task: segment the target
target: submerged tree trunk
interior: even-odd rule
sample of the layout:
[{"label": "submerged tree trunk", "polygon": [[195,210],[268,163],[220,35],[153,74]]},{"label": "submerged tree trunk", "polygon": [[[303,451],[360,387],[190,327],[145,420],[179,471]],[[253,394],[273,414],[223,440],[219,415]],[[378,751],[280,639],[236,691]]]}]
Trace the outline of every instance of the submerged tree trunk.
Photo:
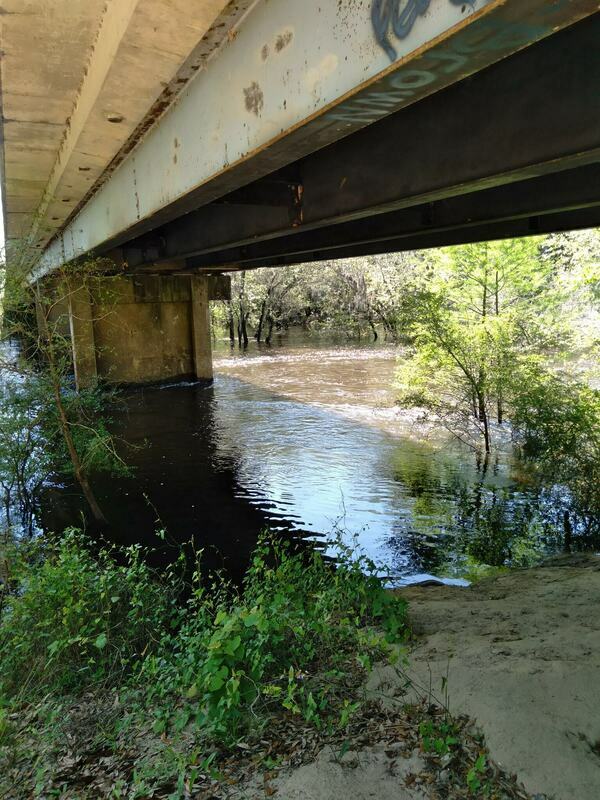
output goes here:
[{"label": "submerged tree trunk", "polygon": [[488,419],[487,413],[484,408],[483,417],[484,438],[485,450],[486,454],[489,454],[491,451],[491,444]]},{"label": "submerged tree trunk", "polygon": [[269,314],[267,319],[268,325],[268,331],[267,335],[265,339],[266,344],[270,345],[274,326],[274,321],[273,317]]},{"label": "submerged tree trunk", "polygon": [[230,346],[233,348],[235,344],[235,327],[233,309],[232,304],[230,299],[227,303],[228,327],[229,332]]},{"label": "submerged tree trunk", "polygon": [[262,334],[265,321],[266,312],[267,308],[267,300],[265,299],[262,301],[258,325],[254,337],[256,341],[260,343],[262,339]]},{"label": "submerged tree trunk", "polygon": [[378,335],[372,316],[369,315],[368,320],[368,322],[371,328],[373,335],[373,340],[375,343],[378,339]]},{"label": "submerged tree trunk", "polygon": [[489,421],[483,392],[479,391],[478,390],[477,395],[479,418],[483,425],[485,453],[488,454],[491,452],[491,441],[489,427]]},{"label": "submerged tree trunk", "polygon": [[246,325],[248,315],[244,313],[243,306],[240,304],[238,320],[238,327],[237,331],[238,337],[238,345],[241,350],[242,346],[244,349],[248,347],[249,340],[247,330],[247,323]]},{"label": "submerged tree trunk", "polygon": [[238,335],[239,346],[244,348],[244,349],[248,347],[249,340],[247,330],[247,325],[248,313],[246,313],[242,304],[240,303]]}]

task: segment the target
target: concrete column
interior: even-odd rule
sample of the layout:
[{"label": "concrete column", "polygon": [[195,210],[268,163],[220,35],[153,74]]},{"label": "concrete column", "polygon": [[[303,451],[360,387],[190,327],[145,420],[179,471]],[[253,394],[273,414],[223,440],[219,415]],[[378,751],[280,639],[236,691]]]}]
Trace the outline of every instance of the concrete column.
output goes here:
[{"label": "concrete column", "polygon": [[97,370],[93,320],[92,305],[89,291],[86,287],[80,286],[69,291],[69,316],[75,376],[77,390],[93,385],[97,380]]},{"label": "concrete column", "polygon": [[213,380],[213,374],[209,302],[209,279],[204,276],[197,276],[193,275],[190,279],[191,287],[191,311],[192,329],[193,361],[196,378],[200,380]]}]

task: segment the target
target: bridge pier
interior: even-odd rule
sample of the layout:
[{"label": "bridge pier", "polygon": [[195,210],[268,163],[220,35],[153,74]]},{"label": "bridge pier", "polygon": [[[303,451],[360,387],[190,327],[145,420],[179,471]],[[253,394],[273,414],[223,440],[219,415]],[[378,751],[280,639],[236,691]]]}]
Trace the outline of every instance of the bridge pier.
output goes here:
[{"label": "bridge pier", "polygon": [[190,300],[192,331],[192,349],[194,372],[197,379],[205,379],[212,380],[213,374],[210,316],[209,299],[210,301],[209,278],[193,275],[190,279]]},{"label": "bridge pier", "polygon": [[95,384],[98,378],[93,321],[93,306],[89,289],[83,285],[78,287],[70,287],[67,295],[69,324],[72,348],[74,371],[76,384],[79,389]]},{"label": "bridge pier", "polygon": [[209,301],[215,299],[227,299],[229,295],[229,279],[223,276],[182,275],[143,275],[94,278],[85,285],[72,285],[62,292],[53,312],[54,322],[60,325],[68,318],[72,349],[74,371],[77,388],[89,387],[99,381],[114,384],[138,385],[185,379],[211,381],[213,376]]}]

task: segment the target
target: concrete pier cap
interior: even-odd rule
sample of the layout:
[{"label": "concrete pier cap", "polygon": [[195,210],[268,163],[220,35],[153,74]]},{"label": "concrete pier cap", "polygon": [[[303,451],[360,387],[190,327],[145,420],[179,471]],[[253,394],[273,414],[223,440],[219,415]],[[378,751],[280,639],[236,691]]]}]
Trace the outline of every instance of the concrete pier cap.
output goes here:
[{"label": "concrete pier cap", "polygon": [[180,380],[213,381],[211,336],[210,301],[228,299],[229,279],[219,276],[182,274],[178,275],[148,275],[95,277],[82,283],[75,280],[68,285],[55,287],[54,292],[59,301],[54,312],[55,318],[62,316],[71,336],[75,380],[77,388],[85,388],[100,382],[116,385],[147,385]]}]

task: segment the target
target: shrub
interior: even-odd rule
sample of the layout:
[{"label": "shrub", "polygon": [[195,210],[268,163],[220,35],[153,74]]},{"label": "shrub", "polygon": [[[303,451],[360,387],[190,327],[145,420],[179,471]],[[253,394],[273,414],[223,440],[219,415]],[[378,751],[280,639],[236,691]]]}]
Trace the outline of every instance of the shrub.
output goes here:
[{"label": "shrub", "polygon": [[[319,725],[337,711],[336,691],[353,672],[369,666],[372,658],[388,651],[388,643],[398,641],[404,636],[405,602],[384,590],[371,562],[344,551],[336,567],[315,550],[310,554],[293,551],[288,543],[264,538],[258,543],[241,592],[229,593],[215,602],[202,591],[190,601],[190,612],[168,646],[168,652],[146,659],[142,669],[152,687],[149,698],[155,707],[165,701],[165,693],[187,700],[180,712],[184,721],[193,717],[218,740],[230,741],[240,735],[250,722],[260,725],[274,705],[281,706]],[[169,714],[157,720],[157,729],[169,725]],[[166,703],[173,710],[173,702]]]},{"label": "shrub", "polygon": [[176,586],[157,583],[145,562],[143,552],[138,546],[121,551],[122,564],[114,560],[115,550],[101,549],[94,555],[90,542],[79,532],[69,530],[59,543],[42,548],[40,544],[34,545],[26,555],[16,547],[8,569],[13,591],[4,598],[0,621],[0,695],[8,697],[20,694],[31,699],[49,693],[72,692],[99,682],[115,683],[149,652],[156,649],[170,624],[176,616],[172,601]]},{"label": "shrub", "polygon": [[80,533],[70,531],[41,558],[34,547],[34,557],[13,559],[13,590],[0,611],[0,691],[5,703],[31,702],[49,694],[53,698],[116,687],[123,705],[119,727],[146,729],[151,722],[156,735],[180,731],[192,722],[201,736],[227,745],[252,728],[259,731],[274,710],[300,715],[317,726],[346,724],[357,706],[349,696],[374,658],[391,652],[389,644],[404,636],[405,602],[384,591],[372,563],[344,550],[336,566],[317,551],[294,550],[289,543],[262,538],[257,547],[242,587],[236,590],[217,577],[209,587],[202,584],[197,572],[183,594],[184,563],[159,578],[145,564],[143,549],[93,549]]}]

